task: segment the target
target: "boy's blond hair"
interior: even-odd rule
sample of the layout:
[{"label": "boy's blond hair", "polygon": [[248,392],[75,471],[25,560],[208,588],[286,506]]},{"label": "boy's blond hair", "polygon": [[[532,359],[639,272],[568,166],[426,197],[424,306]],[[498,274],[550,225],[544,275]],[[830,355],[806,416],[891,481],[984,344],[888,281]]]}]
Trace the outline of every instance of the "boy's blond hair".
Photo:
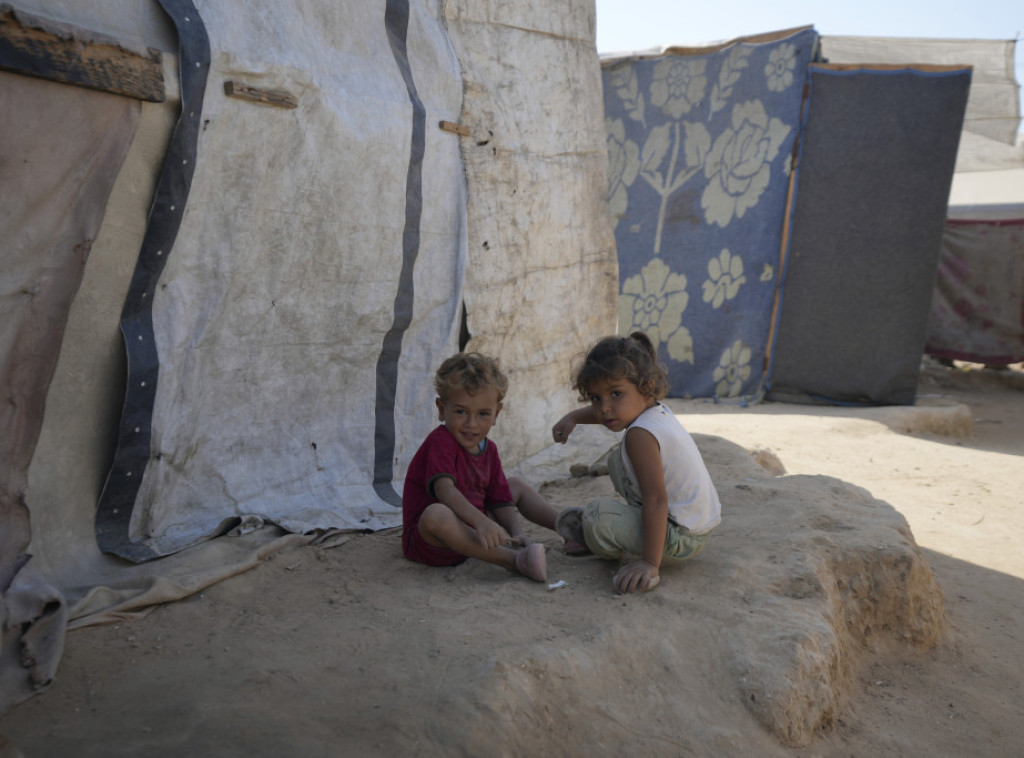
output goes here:
[{"label": "boy's blond hair", "polygon": [[496,360],[477,353],[459,353],[445,360],[436,372],[434,384],[437,394],[442,400],[446,400],[447,394],[452,388],[460,387],[470,394],[474,394],[482,389],[493,387],[497,390],[498,402],[502,401],[508,389],[508,379],[501,371]]}]

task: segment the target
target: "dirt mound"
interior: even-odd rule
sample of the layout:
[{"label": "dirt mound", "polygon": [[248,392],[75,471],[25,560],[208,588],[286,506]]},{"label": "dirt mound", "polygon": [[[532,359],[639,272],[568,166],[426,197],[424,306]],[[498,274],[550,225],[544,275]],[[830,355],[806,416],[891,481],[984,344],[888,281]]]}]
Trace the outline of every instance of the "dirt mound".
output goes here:
[{"label": "dirt mound", "polygon": [[[897,647],[910,653],[936,644],[943,631],[943,598],[901,515],[862,489],[825,476],[771,476],[746,450],[721,438],[696,435],[723,500],[725,520],[702,555],[681,567],[664,570],[660,588],[644,596],[618,596],[611,587],[616,566],[593,557],[571,559],[557,552],[557,536],[535,531],[549,546],[549,582],[566,581],[564,588],[551,589],[474,561],[452,569],[430,569],[402,560],[398,533],[357,536],[332,549],[307,547],[281,556],[188,600],[162,607],[142,622],[75,631],[54,689],[18,708],[6,729],[27,754],[126,755],[148,754],[286,755],[606,755],[624,752],[782,755],[783,745],[803,745],[834,724],[867,654]],[[607,476],[588,476],[549,484],[544,491],[560,508],[611,492]]]}]

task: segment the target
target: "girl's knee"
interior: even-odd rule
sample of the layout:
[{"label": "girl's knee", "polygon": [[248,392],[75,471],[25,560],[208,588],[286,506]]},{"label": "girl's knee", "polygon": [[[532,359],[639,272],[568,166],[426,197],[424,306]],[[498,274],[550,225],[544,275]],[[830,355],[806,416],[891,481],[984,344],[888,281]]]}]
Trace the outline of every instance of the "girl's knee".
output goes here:
[{"label": "girl's knee", "polygon": [[639,531],[642,527],[637,518],[638,514],[626,504],[612,499],[599,499],[588,502],[584,509],[583,518],[584,536],[588,547],[599,556],[616,560],[625,552],[635,552],[636,545],[642,536]]}]

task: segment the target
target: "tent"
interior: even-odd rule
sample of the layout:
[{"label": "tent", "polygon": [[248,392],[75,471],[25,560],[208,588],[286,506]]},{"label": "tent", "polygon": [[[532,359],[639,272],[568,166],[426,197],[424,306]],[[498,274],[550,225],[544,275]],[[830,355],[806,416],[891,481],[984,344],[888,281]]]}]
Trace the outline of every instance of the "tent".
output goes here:
[{"label": "tent", "polygon": [[785,248],[786,266],[769,381],[768,399],[813,402],[914,404],[948,196],[971,76],[970,68],[826,64],[812,67],[810,91],[790,217],[790,234]]},{"label": "tent", "polygon": [[1024,133],[1020,132],[1020,91],[1014,75],[1015,40],[972,40],[896,39],[830,36],[823,38],[823,54],[832,62],[947,65],[971,64],[972,78],[945,223],[941,238],[937,270],[926,331],[925,353],[947,360],[958,359],[1002,366],[1024,360],[1024,238],[1020,233],[1024,218]]},{"label": "tent", "polygon": [[1022,165],[1014,143],[1020,116],[1013,70],[1014,41],[937,40],[821,37],[808,26],[695,47],[669,47],[602,57],[610,164],[610,198],[620,263],[619,329],[644,328],[653,333],[671,373],[672,394],[743,403],[767,398],[803,402],[914,403],[918,362],[923,350],[953,174]]},{"label": "tent", "polygon": [[1024,361],[1024,206],[1016,208],[1012,218],[951,218],[946,221],[926,341],[926,353],[941,359],[976,362],[996,367]]},{"label": "tent", "polygon": [[[65,628],[117,617],[195,591],[279,548],[342,531],[397,526],[403,474],[418,443],[436,423],[431,379],[440,360],[461,348],[498,355],[511,380],[506,410],[494,435],[507,466],[525,461],[545,449],[551,420],[572,407],[570,360],[591,341],[614,330],[616,265],[603,188],[607,184],[592,3],[499,5],[421,2],[147,2],[26,0],[2,12],[6,57],[0,63],[4,164],[21,164],[4,178],[4,257],[2,382],[6,396],[0,487],[2,642],[0,708],[19,701],[54,675]],[[582,291],[589,295],[577,308],[563,307]]]},{"label": "tent", "polygon": [[808,66],[817,54],[818,36],[812,27],[739,40],[709,48],[671,48],[661,53],[602,59],[610,162],[610,198],[620,265],[619,330],[644,329],[658,347],[660,358],[668,365],[672,394],[725,398],[758,398],[762,392],[772,314],[781,274],[780,249]]}]

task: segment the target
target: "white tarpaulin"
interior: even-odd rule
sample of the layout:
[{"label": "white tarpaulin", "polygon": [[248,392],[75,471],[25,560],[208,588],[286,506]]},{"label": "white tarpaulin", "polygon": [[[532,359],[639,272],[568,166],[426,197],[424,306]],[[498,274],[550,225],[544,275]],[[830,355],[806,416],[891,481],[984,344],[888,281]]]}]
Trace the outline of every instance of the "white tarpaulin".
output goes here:
[{"label": "white tarpaulin", "polygon": [[[571,359],[596,337],[614,330],[615,256],[603,198],[607,172],[591,4],[530,4],[512,9],[449,3],[442,19],[433,3],[335,4],[309,0],[298,4],[204,4],[169,2],[177,29],[160,13],[125,18],[114,5],[60,7],[61,20],[96,27],[139,48],[170,45],[180,33],[180,86],[173,56],[167,55],[168,105],[144,104],[139,139],[113,197],[96,258],[68,327],[77,337],[66,346],[54,383],[28,490],[42,524],[57,527],[90,518],[101,483],[98,529],[103,546],[136,561],[174,551],[255,517],[298,532],[334,528],[373,529],[396,525],[403,469],[434,421],[432,374],[442,359],[457,349],[464,303],[471,348],[499,356],[513,383],[495,436],[510,467],[545,448],[550,422],[574,404],[568,381]],[[121,304],[128,379],[113,465],[109,437],[121,363],[111,322]],[[226,96],[225,82],[292,96],[297,107],[285,108]],[[53,558],[45,528],[34,537],[40,561]],[[441,120],[468,125],[469,138],[438,128]],[[183,105],[176,131],[167,133],[180,91]],[[189,47],[201,23],[207,46]],[[184,191],[176,169],[195,172]],[[63,507],[81,515],[49,517],[50,509]],[[153,182],[164,148],[171,157]],[[582,292],[588,295],[580,307],[566,307]],[[139,218],[153,196],[147,225]]]},{"label": "white tarpaulin", "polygon": [[[98,529],[102,546],[136,561],[174,552],[254,516],[300,533],[315,528],[381,528],[398,523],[398,497],[390,487],[394,466],[407,461],[413,440],[395,431],[428,428],[433,418],[431,372],[456,346],[465,254],[465,188],[457,138],[435,127],[440,120],[457,121],[462,101],[458,64],[440,21],[424,5],[400,4],[388,15],[362,5],[324,6],[318,3],[260,6],[215,3],[177,21],[182,39],[183,118],[176,137],[193,127],[193,142],[171,147],[175,165],[196,164],[192,185],[186,193],[158,192],[121,322],[130,362],[118,450],[99,506]],[[286,109],[225,96],[224,81],[292,95],[298,106]],[[202,22],[210,45],[189,50],[189,34]],[[195,101],[189,101],[189,73],[206,72],[205,88],[193,87]],[[160,223],[181,223],[175,239],[152,231]]]}]

